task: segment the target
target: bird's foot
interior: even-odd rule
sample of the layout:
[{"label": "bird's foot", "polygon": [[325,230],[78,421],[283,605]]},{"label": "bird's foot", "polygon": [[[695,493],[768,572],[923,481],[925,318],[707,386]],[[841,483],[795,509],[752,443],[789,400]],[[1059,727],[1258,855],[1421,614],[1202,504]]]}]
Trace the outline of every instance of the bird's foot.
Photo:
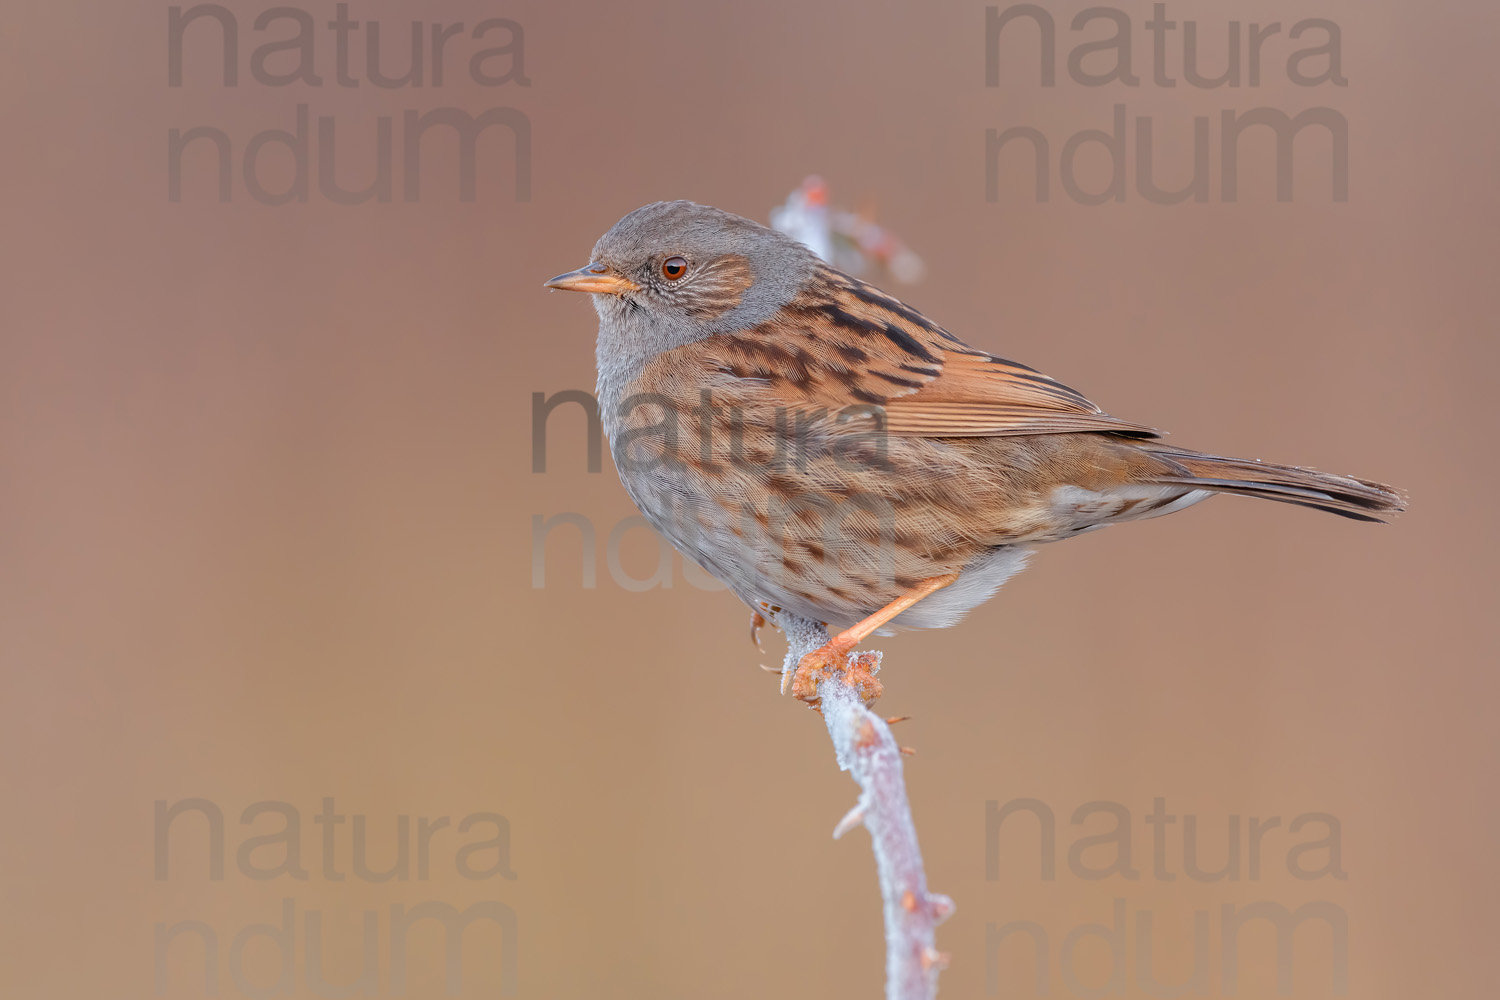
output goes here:
[{"label": "bird's foot", "polygon": [[850,656],[853,647],[897,617],[920,600],[957,580],[959,573],[919,581],[917,585],[873,614],[835,636],[823,646],[804,656],[790,677],[783,673],[782,694],[790,687],[794,696],[817,707],[817,685],[831,673],[840,676],[845,683],[856,689],[867,708],[883,693],[882,685],[873,675],[879,668],[880,656],[879,652],[865,652]]},{"label": "bird's foot", "polygon": [[883,694],[883,684],[874,676],[880,665],[881,654],[877,651],[852,652],[853,642],[836,638],[825,645],[803,656],[793,672],[783,674],[782,693],[790,689],[793,696],[816,708],[819,702],[818,685],[832,675],[853,688],[867,708]]}]

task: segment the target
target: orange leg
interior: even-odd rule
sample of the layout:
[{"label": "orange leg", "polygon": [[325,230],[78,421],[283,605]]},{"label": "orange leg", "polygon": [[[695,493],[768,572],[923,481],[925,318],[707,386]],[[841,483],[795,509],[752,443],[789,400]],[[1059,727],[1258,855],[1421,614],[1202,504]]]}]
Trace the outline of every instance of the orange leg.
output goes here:
[{"label": "orange leg", "polygon": [[783,673],[782,694],[790,688],[795,697],[808,702],[817,701],[817,685],[831,672],[844,672],[847,668],[849,682],[858,686],[865,701],[869,702],[879,697],[882,688],[864,663],[849,664],[849,653],[858,643],[924,598],[957,580],[959,573],[923,580],[909,592],[833,638],[823,646],[805,655],[792,674]]}]

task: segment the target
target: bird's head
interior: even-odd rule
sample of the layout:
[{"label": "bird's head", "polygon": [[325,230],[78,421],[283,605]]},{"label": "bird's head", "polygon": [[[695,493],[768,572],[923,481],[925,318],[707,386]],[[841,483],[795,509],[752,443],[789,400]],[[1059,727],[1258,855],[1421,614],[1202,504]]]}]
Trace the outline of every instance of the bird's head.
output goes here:
[{"label": "bird's head", "polygon": [[728,212],[685,200],[649,204],[626,215],[598,240],[587,266],[547,280],[545,287],[591,293],[601,321],[601,337],[609,335],[623,339],[622,347],[648,348],[652,354],[721,333],[746,329],[769,318],[790,300],[819,266],[817,256],[790,237]]}]

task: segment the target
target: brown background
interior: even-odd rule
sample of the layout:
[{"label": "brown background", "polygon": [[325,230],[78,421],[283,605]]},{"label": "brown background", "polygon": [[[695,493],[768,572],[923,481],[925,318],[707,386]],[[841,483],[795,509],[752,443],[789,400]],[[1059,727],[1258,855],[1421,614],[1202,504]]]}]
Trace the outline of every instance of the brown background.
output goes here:
[{"label": "brown background", "polygon": [[[1222,65],[1227,21],[1337,20],[1349,86],[1291,87],[1273,39],[1261,88],[1151,87],[1146,4],[1132,4],[1140,87],[1083,88],[1066,77],[1067,21],[1083,4],[1058,5],[1060,82],[1043,90],[1024,42],[1008,41],[1002,88],[984,84],[983,4],[357,4],[353,17],[381,19],[395,67],[407,21],[512,17],[524,26],[527,87],[476,88],[455,62],[443,89],[335,88],[330,33],[318,30],[320,88],[259,86],[247,74],[257,4],[232,3],[241,20],[241,86],[221,87],[211,30],[190,42],[186,87],[166,86],[166,4],[93,2],[10,5],[0,67],[6,134],[0,349],[0,600],[3,652],[0,988],[9,996],[151,996],[154,924],[203,919],[219,934],[221,995],[233,996],[225,951],[240,928],[278,918],[281,899],[324,914],[328,977],[354,977],[362,910],[379,913],[381,995],[388,995],[390,903],[502,901],[517,912],[520,997],[877,996],[883,947],[868,839],[827,837],[854,797],[814,716],[783,698],[745,638],[746,612],[732,597],[687,585],[631,593],[610,580],[603,537],[633,511],[611,470],[587,475],[577,412],[555,417],[547,474],[530,473],[531,393],[592,386],[593,316],[583,298],[543,293],[541,280],[585,262],[594,238],[623,213],[655,198],[689,197],[760,218],[810,171],[825,175],[838,202],[868,204],[927,259],[929,279],[902,295],[972,342],[1056,374],[1124,417],[1171,429],[1184,445],[1353,472],[1408,488],[1413,511],[1387,528],[1230,499],[1052,549],[958,629],[886,639],[888,711],[908,714],[909,786],[933,885],[959,903],[939,940],[954,956],[945,995],[985,996],[985,924],[1034,919],[1049,932],[1054,996],[1059,943],[1071,927],[1110,920],[1112,899],[1155,914],[1155,965],[1170,982],[1188,973],[1193,910],[1210,914],[1210,994],[1218,984],[1221,904],[1335,902],[1348,917],[1350,996],[1484,996],[1495,940],[1494,501],[1495,14],[1482,3],[1244,2],[1167,11],[1199,22],[1207,68]],[[1033,202],[1026,172],[1007,167],[999,203],[984,201],[983,130],[1033,124],[1057,146],[1078,129],[1107,127],[1114,101],[1155,119],[1166,178],[1184,177],[1189,118],[1223,108],[1333,106],[1350,120],[1350,200],[1329,202],[1325,139],[1308,134],[1294,203],[1275,202],[1267,142],[1242,171],[1240,203],[1161,206],[1136,196],[1102,207]],[[183,202],[166,200],[166,131],[214,124],[235,140],[292,124],[297,102],[338,120],[346,186],[368,175],[374,117],[441,105],[520,108],[534,128],[532,199],[515,203],[503,137],[482,144],[479,200],[460,205],[440,156],[420,203],[262,206],[236,181],[231,204],[216,203],[207,158],[189,161]],[[324,795],[369,820],[372,865],[391,863],[397,818],[499,812],[512,823],[514,881],[459,878],[453,829],[436,842],[428,880],[324,880],[315,814]],[[1199,819],[1206,868],[1222,864],[1229,816],[1282,816],[1256,881],[1154,880],[1146,816],[1155,798]],[[251,881],[234,868],[244,806],[269,798],[300,809],[307,880]],[[1099,798],[1131,810],[1140,880],[1085,881],[1065,867],[1079,805]],[[152,802],[206,796],[228,817],[228,877],[209,882],[200,824],[174,827],[171,878],[153,879]],[[1006,827],[999,880],[985,880],[985,801],[1038,797],[1058,814],[1059,878],[1041,881],[1031,827]],[[1296,880],[1285,869],[1289,820],[1308,811],[1339,817],[1346,879]],[[552,536],[545,589],[531,587],[531,516],[573,510],[598,524],[599,587],[582,588],[575,532]],[[1327,928],[1299,932],[1296,996],[1330,996]],[[1273,995],[1272,936],[1245,931],[1240,995]],[[494,932],[471,931],[466,996],[495,995]],[[413,942],[411,995],[441,996],[440,945],[433,934]],[[167,996],[204,995],[195,944],[172,946]],[[1032,995],[1025,947],[1011,943],[997,965],[1002,995]],[[1085,982],[1103,981],[1108,955],[1096,940],[1077,953]],[[634,533],[624,565],[646,576],[653,548]],[[263,941],[246,958],[258,983],[276,974]]]}]

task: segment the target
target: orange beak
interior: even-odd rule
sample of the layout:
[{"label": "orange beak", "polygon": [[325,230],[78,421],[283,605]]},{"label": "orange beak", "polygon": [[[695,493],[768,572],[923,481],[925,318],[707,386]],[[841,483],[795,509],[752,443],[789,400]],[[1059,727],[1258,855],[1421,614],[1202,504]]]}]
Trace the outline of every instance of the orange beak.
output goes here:
[{"label": "orange beak", "polygon": [[556,276],[544,283],[544,287],[592,293],[622,294],[639,290],[639,286],[622,276],[614,272],[606,265],[600,262],[594,262],[583,268]]}]

